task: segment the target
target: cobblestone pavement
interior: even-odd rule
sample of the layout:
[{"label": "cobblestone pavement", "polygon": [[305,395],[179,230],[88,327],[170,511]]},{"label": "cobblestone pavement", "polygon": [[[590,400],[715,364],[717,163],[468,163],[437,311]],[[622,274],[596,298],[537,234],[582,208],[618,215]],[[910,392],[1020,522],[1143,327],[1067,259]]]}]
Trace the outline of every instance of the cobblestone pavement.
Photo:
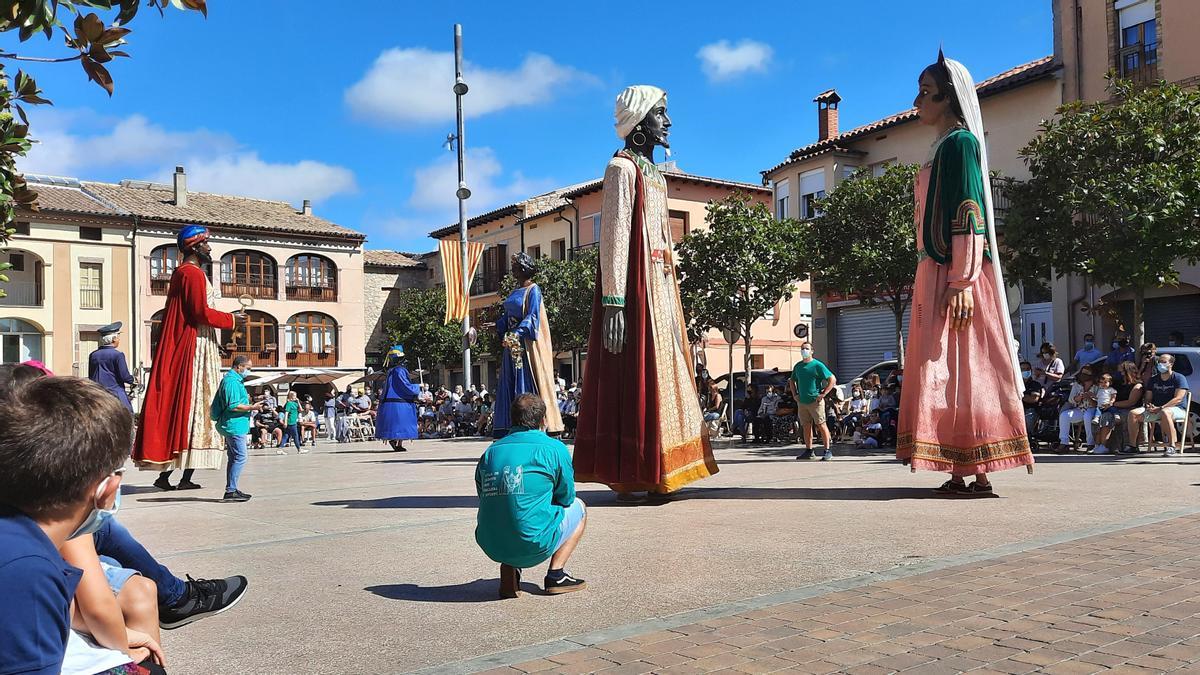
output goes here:
[{"label": "cobblestone pavement", "polygon": [[1191,515],[926,573],[876,583],[663,630],[651,631],[486,671],[490,673],[766,673],[770,672],[875,674],[894,673],[1050,673],[1054,674],[1200,672],[1200,516]]}]

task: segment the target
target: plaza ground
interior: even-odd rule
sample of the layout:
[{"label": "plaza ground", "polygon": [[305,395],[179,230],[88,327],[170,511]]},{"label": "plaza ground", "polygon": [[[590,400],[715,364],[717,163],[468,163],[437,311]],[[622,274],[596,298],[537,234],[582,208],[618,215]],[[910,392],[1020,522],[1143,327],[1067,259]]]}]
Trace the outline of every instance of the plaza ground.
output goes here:
[{"label": "plaza ground", "polygon": [[1014,470],[993,477],[1002,499],[930,499],[928,490],[944,477],[910,472],[885,454],[838,457],[834,462],[795,461],[796,448],[725,446],[716,451],[722,471],[660,506],[620,506],[602,486],[578,486],[590,509],[589,530],[568,569],[590,583],[585,592],[553,597],[536,594],[544,569],[526,570],[524,597],[500,602],[496,597],[498,568],[474,546],[474,465],[486,442],[416,441],[408,453],[391,453],[380,443],[324,444],[307,455],[254,452],[241,485],[255,497],[248,504],[220,504],[224,474],[197,472],[203,490],[165,493],[148,487],[155,474],[130,472],[120,519],[177,574],[210,577],[241,573],[251,580],[246,599],[227,613],[163,634],[172,673],[355,673],[517,671],[699,672],[732,668],[744,672],[890,672],[912,667],[921,672],[954,672],[968,663],[1005,672],[1088,672],[1116,668],[1187,668],[1187,654],[1200,653],[1200,555],[1199,458],[1042,456],[1033,476]]}]

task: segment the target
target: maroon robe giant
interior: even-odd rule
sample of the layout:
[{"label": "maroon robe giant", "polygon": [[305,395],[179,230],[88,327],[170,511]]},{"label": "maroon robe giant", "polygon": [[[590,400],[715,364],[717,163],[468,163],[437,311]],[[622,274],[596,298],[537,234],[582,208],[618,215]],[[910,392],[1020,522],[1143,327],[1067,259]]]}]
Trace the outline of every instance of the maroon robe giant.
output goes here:
[{"label": "maroon robe giant", "polygon": [[219,383],[220,365],[216,329],[233,329],[235,315],[213,309],[209,306],[208,283],[203,271],[194,265],[183,264],[178,266],[172,275],[149,383],[142,406],[133,458],[143,468],[162,471],[174,468],[218,468],[224,454],[213,424],[208,415],[208,407]]}]

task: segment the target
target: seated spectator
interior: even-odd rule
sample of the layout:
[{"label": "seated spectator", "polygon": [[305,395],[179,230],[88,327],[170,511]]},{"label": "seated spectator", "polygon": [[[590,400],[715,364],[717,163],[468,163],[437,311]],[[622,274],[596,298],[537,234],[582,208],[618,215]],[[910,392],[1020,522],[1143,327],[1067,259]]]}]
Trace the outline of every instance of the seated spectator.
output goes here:
[{"label": "seated spectator", "polygon": [[1059,444],[1055,449],[1056,454],[1064,454],[1070,451],[1070,432],[1072,424],[1082,423],[1085,433],[1086,443],[1090,451],[1095,445],[1092,421],[1096,404],[1096,385],[1092,372],[1091,366],[1086,366],[1079,371],[1076,382],[1072,384],[1071,390],[1060,412],[1059,421]]},{"label": "seated spectator", "polygon": [[1089,333],[1084,335],[1084,342],[1083,347],[1076,352],[1071,363],[1068,367],[1068,372],[1077,373],[1082,366],[1089,365],[1103,358],[1106,355],[1097,348],[1093,334]]},{"label": "seated spectator", "polygon": [[584,589],[585,582],[566,573],[565,566],[584,532],[586,525],[586,506],[575,494],[572,460],[567,447],[544,433],[546,406],[536,394],[525,393],[517,397],[511,408],[512,429],[508,435],[490,445],[478,462],[476,473],[476,487],[480,502],[477,518],[476,541],[487,556],[500,564],[500,598],[519,597],[521,569],[535,566],[550,558],[549,570],[544,580],[545,591],[552,595]]},{"label": "seated spectator", "polygon": [[774,420],[780,401],[778,390],[775,386],[768,386],[766,393],[759,404],[758,416],[754,422],[755,442],[772,442],[774,435]]},{"label": "seated spectator", "polygon": [[1039,361],[1034,368],[1034,378],[1045,388],[1051,388],[1061,380],[1065,373],[1065,367],[1056,347],[1051,342],[1044,342],[1041,347]]},{"label": "seated spectator", "polygon": [[734,433],[741,433],[743,442],[747,442],[753,427],[754,421],[758,416],[758,411],[761,404],[761,398],[753,385],[747,385],[746,394],[736,413],[734,423]]},{"label": "seated spectator", "polygon": [[494,404],[490,393],[483,393],[478,397],[479,402],[476,413],[476,435],[483,436],[491,436],[491,431],[492,419]]},{"label": "seated spectator", "polygon": [[318,419],[315,410],[310,402],[304,403],[304,410],[299,419],[298,426],[300,430],[302,442],[306,437],[315,447],[318,428]]},{"label": "seated spectator", "polygon": [[1175,330],[1170,332],[1168,335],[1168,347],[1179,347],[1184,346],[1185,342],[1183,334],[1179,331]]},{"label": "seated spectator", "polygon": [[263,396],[263,402],[264,408],[254,417],[253,442],[253,448],[259,448],[277,446],[281,444],[283,437],[283,426],[278,409],[269,406],[270,397]]},{"label": "seated spectator", "polygon": [[1139,380],[1145,383],[1157,374],[1156,366],[1157,360],[1157,348],[1155,344],[1147,342],[1142,345],[1138,350],[1137,354],[1138,374]]},{"label": "seated spectator", "polygon": [[[1112,385],[1116,392],[1114,403],[1109,409],[1112,425],[1109,433],[1118,436],[1114,441],[1113,435],[1106,435],[1105,446],[1110,451],[1116,448],[1119,453],[1122,446],[1121,437],[1125,435],[1126,425],[1121,423],[1127,422],[1130,411],[1141,407],[1145,392],[1144,383],[1139,379],[1136,365],[1132,360],[1119,363],[1117,375]],[[1137,436],[1131,439],[1125,438],[1126,442],[1137,446]],[[1101,420],[1102,429],[1106,420]]]},{"label": "seated spectator", "polygon": [[[1177,444],[1175,423],[1186,420],[1188,414],[1181,405],[1189,389],[1188,382],[1184,376],[1173,371],[1174,357],[1168,353],[1157,356],[1156,369],[1158,374],[1145,383],[1143,407],[1131,410],[1127,421],[1129,438],[1137,438],[1136,427],[1140,427],[1143,419],[1152,426],[1157,424],[1161,431],[1162,437],[1167,446],[1163,456],[1174,456],[1177,451]],[[1132,454],[1137,452],[1136,446],[1128,446],[1121,453]]]},{"label": "seated spectator", "polygon": [[785,390],[780,397],[772,422],[773,426],[772,433],[774,442],[786,442],[796,435],[798,419],[798,405],[795,397],[789,390]]},{"label": "seated spectator", "polygon": [[567,391],[560,407],[560,412],[564,426],[562,437],[566,439],[574,437],[577,428],[579,407],[579,397],[577,391]]},{"label": "seated spectator", "polygon": [[1031,440],[1034,436],[1038,410],[1043,398],[1045,390],[1041,383],[1034,379],[1031,363],[1023,360],[1020,364],[1023,380],[1023,392],[1022,401],[1027,432]]},{"label": "seated spectator", "polygon": [[359,388],[355,392],[354,396],[349,399],[349,410],[352,414],[356,414],[373,418],[374,414],[372,399],[363,389]]},{"label": "seated spectator", "polygon": [[1135,351],[1131,345],[1128,337],[1118,335],[1111,341],[1111,350],[1106,358],[1105,365],[1106,369],[1110,372],[1116,372],[1121,363],[1127,361],[1135,361],[1136,357]]},{"label": "seated spectator", "polygon": [[708,425],[710,435],[716,435],[718,429],[724,403],[724,399],[720,391],[715,382],[711,377],[707,377],[704,382],[703,397],[703,419]]},{"label": "seated spectator", "polygon": [[856,449],[878,449],[881,445],[881,440],[883,429],[878,412],[871,412],[866,417],[863,423],[856,429],[854,439]]},{"label": "seated spectator", "polygon": [[845,433],[852,434],[862,422],[868,411],[869,402],[864,395],[861,384],[853,384],[851,388],[851,398],[844,403],[840,424]]},{"label": "seated spectator", "polygon": [[0,630],[0,673],[58,673],[62,670],[71,622],[72,602],[84,571],[67,563],[58,551],[68,540],[92,534],[116,509],[121,480],[120,472],[132,444],[133,419],[130,410],[102,387],[87,379],[72,377],[44,377],[26,383],[0,400],[0,420],[22,420],[21,424],[0,424],[0,597],[4,597]]},{"label": "seated spectator", "polygon": [[1116,423],[1116,415],[1117,391],[1113,386],[1113,380],[1110,374],[1104,372],[1099,378],[1096,390],[1096,413],[1092,419],[1092,424],[1096,426],[1095,435],[1096,445],[1092,454],[1107,454],[1111,451],[1107,446],[1108,439]]}]

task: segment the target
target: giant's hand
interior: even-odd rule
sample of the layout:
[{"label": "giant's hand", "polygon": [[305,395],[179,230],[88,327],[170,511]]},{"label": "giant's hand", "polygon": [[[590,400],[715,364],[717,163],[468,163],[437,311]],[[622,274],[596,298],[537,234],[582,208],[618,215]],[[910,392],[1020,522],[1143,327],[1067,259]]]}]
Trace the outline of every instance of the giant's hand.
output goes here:
[{"label": "giant's hand", "polygon": [[620,307],[610,307],[605,307],[603,321],[603,342],[605,349],[614,354],[620,354],[623,350],[626,339],[626,331],[624,313],[624,309]]},{"label": "giant's hand", "polygon": [[943,317],[949,315],[951,327],[956,330],[961,330],[966,328],[971,324],[974,314],[973,294],[970,288],[962,289],[946,287],[944,303],[941,312]]}]

